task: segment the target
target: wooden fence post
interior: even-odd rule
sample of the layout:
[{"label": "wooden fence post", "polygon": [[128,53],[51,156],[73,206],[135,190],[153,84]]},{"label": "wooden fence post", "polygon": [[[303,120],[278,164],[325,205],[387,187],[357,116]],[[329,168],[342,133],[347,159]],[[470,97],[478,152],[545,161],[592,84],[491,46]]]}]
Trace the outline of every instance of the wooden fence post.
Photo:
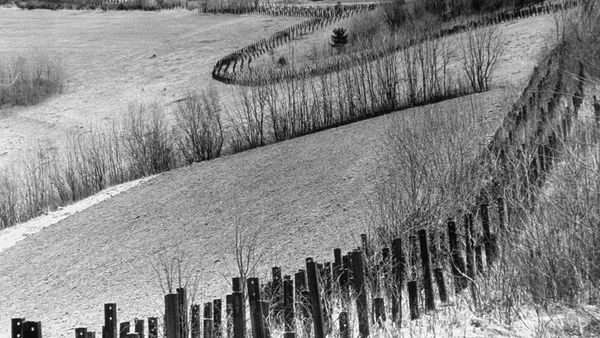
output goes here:
[{"label": "wooden fence post", "polygon": [[149,317],[148,320],[148,337],[151,338],[157,338],[158,336],[158,319],[155,317]]},{"label": "wooden fence post", "polygon": [[369,316],[367,304],[367,298],[364,277],[364,266],[362,252],[360,251],[354,251],[351,256],[352,260],[354,283],[354,287],[357,297],[356,303],[357,305],[357,313],[359,325],[359,329],[360,337],[369,337]]},{"label": "wooden fence post", "polygon": [[246,331],[245,309],[242,292],[236,291],[232,293],[233,307],[232,311],[233,323],[233,338],[245,338]]},{"label": "wooden fence post", "polygon": [[23,332],[25,319],[23,318],[14,318],[12,319],[11,320],[11,338],[23,338]]},{"label": "wooden fence post", "polygon": [[191,338],[200,338],[201,333],[200,326],[201,319],[200,316],[200,306],[197,304],[192,304],[191,307]]},{"label": "wooden fence post", "polygon": [[262,321],[262,326],[264,330],[264,338],[270,338],[270,327],[269,323],[270,311],[270,303],[267,301],[261,300],[260,302]]},{"label": "wooden fence post", "polygon": [[419,306],[418,295],[417,282],[415,281],[411,281],[407,283],[407,287],[409,296],[409,300],[410,316],[411,320],[414,320],[419,318]]},{"label": "wooden fence post", "polygon": [[271,301],[272,301],[273,316],[274,322],[278,324],[281,323],[282,312],[282,307],[283,303],[281,293],[282,295],[282,275],[280,267],[276,266],[272,268],[272,297]]},{"label": "wooden fence post", "polygon": [[226,333],[227,331],[226,337],[228,338],[232,338],[233,336],[233,296],[232,294],[228,294],[227,296],[226,294]]},{"label": "wooden fence post", "polygon": [[121,322],[119,328],[119,337],[121,338],[125,338],[125,337],[130,331],[130,323],[128,322]]},{"label": "wooden fence post", "polygon": [[181,338],[188,338],[188,329],[187,303],[187,293],[185,288],[177,288],[176,290],[178,297],[178,302],[179,308],[178,312],[179,320],[179,332]]},{"label": "wooden fence post", "polygon": [[164,296],[165,302],[165,332],[166,338],[184,338],[180,336],[179,323],[179,311],[178,294],[168,294]]},{"label": "wooden fence post", "polygon": [[346,312],[341,312],[339,316],[339,326],[340,338],[350,338],[350,327],[348,321],[348,313]]},{"label": "wooden fence post", "polygon": [[214,337],[213,332],[213,318],[212,303],[207,301],[204,305],[203,318],[204,316],[203,323],[203,337],[206,338],[212,338]]},{"label": "wooden fence post", "polygon": [[306,258],[306,265],[308,288],[311,300],[311,307],[313,323],[313,332],[315,338],[325,338],[324,326],[323,309],[321,297],[321,292],[319,282],[319,271],[317,270],[317,266],[311,257]]},{"label": "wooden fence post", "polygon": [[333,275],[333,282],[339,285],[340,279],[340,275],[343,267],[341,249],[339,248],[335,248],[334,251]]},{"label": "wooden fence post", "polygon": [[104,309],[105,323],[104,325],[106,334],[106,338],[117,338],[117,330],[118,332],[117,323],[117,305],[114,303],[108,303],[104,305]]},{"label": "wooden fence post", "polygon": [[492,265],[496,255],[494,244],[492,241],[490,226],[490,222],[488,210],[488,205],[484,203],[485,204],[481,204],[480,208],[482,223],[483,233],[483,237],[486,255],[486,261],[488,268]]},{"label": "wooden fence post", "polygon": [[213,317],[214,335],[216,338],[220,338],[223,336],[222,331],[222,300],[220,299],[214,299],[213,302]]},{"label": "wooden fence post", "polygon": [[374,314],[375,322],[379,327],[383,327],[386,320],[384,301],[384,299],[382,298],[374,298],[373,303],[373,310]]},{"label": "wooden fence post", "polygon": [[466,283],[463,275],[464,269],[464,262],[460,253],[458,246],[458,242],[456,230],[456,224],[453,219],[449,219],[447,224],[448,228],[448,235],[449,247],[451,255],[451,264],[452,272],[454,277],[455,285],[455,292],[459,293],[466,287]]},{"label": "wooden fence post", "polygon": [[465,242],[466,264],[466,273],[468,277],[472,279],[475,277],[474,268],[474,248],[473,233],[474,235],[473,228],[473,214],[466,214],[464,218]]},{"label": "wooden fence post", "polygon": [[25,321],[23,324],[23,338],[42,338],[42,331],[41,322]]},{"label": "wooden fence post", "polygon": [[402,320],[402,311],[401,307],[402,297],[402,290],[404,270],[405,270],[404,255],[402,249],[402,242],[400,238],[397,238],[392,241],[392,265],[393,285],[393,289],[391,290],[392,298],[392,322],[399,328]]},{"label": "wooden fence post", "polygon": [[480,274],[482,274],[484,273],[484,269],[482,255],[482,248],[479,244],[475,246],[475,256],[477,272]]},{"label": "wooden fence post", "polygon": [[448,298],[447,293],[445,282],[443,274],[443,269],[441,268],[438,268],[434,269],[434,275],[438,289],[440,297],[441,302],[445,303],[448,302]]},{"label": "wooden fence post", "polygon": [[283,292],[284,314],[284,338],[295,338],[294,312],[294,294],[293,283],[290,276],[284,276],[283,283]]},{"label": "wooden fence post", "polygon": [[253,338],[264,338],[264,331],[260,301],[260,286],[258,278],[247,278],[247,286],[250,309],[250,312]]},{"label": "wooden fence post", "polygon": [[78,338],[87,338],[88,331],[87,333],[87,328],[80,327],[75,329],[75,337]]},{"label": "wooden fence post", "polygon": [[433,287],[432,280],[431,265],[430,261],[427,234],[426,230],[422,229],[418,233],[420,245],[421,256],[423,275],[422,277],[423,281],[423,286],[425,290],[425,305],[426,311],[430,311],[435,310],[435,303]]},{"label": "wooden fence post", "polygon": [[135,331],[138,335],[139,338],[144,338],[144,320],[142,319],[135,319],[134,321],[134,325]]}]

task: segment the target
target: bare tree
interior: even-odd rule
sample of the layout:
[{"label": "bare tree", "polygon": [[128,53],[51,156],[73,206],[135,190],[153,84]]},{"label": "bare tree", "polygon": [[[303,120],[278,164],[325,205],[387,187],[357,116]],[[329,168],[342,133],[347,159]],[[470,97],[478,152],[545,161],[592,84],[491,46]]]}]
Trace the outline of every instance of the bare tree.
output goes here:
[{"label": "bare tree", "polygon": [[460,39],[462,54],[462,66],[470,82],[472,89],[476,92],[487,91],[495,69],[505,52],[504,43],[499,29],[494,26],[482,28],[467,31]]}]

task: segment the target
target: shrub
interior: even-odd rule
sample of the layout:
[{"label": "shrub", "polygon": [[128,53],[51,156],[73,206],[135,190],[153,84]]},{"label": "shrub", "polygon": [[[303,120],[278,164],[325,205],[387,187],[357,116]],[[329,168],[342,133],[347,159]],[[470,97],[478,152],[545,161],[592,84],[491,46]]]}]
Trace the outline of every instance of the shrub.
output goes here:
[{"label": "shrub", "polygon": [[463,35],[460,40],[462,56],[462,65],[473,90],[479,92],[488,90],[491,79],[496,67],[501,59],[505,51],[505,44],[497,27],[492,26],[484,28],[470,30]]},{"label": "shrub", "polygon": [[166,121],[164,113],[157,104],[134,104],[129,106],[126,116],[123,122],[123,141],[127,156],[131,162],[131,169],[133,173],[133,177],[142,177],[167,171],[176,166],[177,162],[173,139]]},{"label": "shrub", "polygon": [[223,127],[221,121],[221,108],[217,91],[213,88],[200,94],[190,94],[179,104],[175,112],[178,136],[177,143],[182,154],[185,160],[189,163],[197,162],[219,157],[223,144]]},{"label": "shrub", "polygon": [[6,60],[0,60],[0,106],[6,106],[23,105],[25,106],[37,104],[49,96],[62,92],[64,85],[65,79],[61,65],[58,57],[41,52],[34,52],[28,55],[19,56]]}]

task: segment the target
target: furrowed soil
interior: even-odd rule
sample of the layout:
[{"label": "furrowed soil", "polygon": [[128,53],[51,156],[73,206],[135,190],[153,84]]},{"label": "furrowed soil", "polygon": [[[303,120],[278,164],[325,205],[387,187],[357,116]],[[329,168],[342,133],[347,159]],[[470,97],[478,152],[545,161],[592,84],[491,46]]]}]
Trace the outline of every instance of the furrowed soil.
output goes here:
[{"label": "furrowed soil", "polygon": [[[282,266],[285,275],[292,273],[304,265],[304,258],[330,259],[334,246],[346,252],[358,246],[360,233],[366,230],[370,218],[369,206],[378,177],[378,165],[386,154],[383,138],[392,120],[418,118],[421,109],[468,111],[474,108],[485,120],[489,132],[481,135],[482,141],[493,133],[527,81],[539,55],[547,46],[553,27],[552,16],[544,16],[500,25],[507,40],[507,58],[500,68],[491,92],[438,103],[429,107],[411,109],[198,164],[163,174],[41,230],[0,253],[0,334],[3,338],[9,332],[10,318],[20,317],[43,322],[43,332],[50,337],[72,337],[74,327],[83,326],[98,332],[103,322],[103,303],[116,302],[119,307],[119,321],[161,315],[162,293],[152,266],[152,257],[164,247],[176,247],[186,250],[188,260],[200,274],[199,302],[223,297],[230,287],[229,280],[236,275],[232,244],[236,222],[248,232],[257,231],[262,254],[259,275],[263,276],[275,265]],[[181,60],[186,66],[165,65],[161,74],[152,65],[149,56],[172,52],[173,48],[157,50],[142,47],[135,53],[137,60],[122,62],[137,68],[129,69],[94,60],[89,61],[112,69],[111,73],[119,78],[96,89],[108,101],[113,93],[129,90],[135,98],[143,95],[139,87],[151,88],[156,95],[163,85],[152,85],[151,75],[141,77],[137,72],[162,75],[177,84],[180,70],[191,80],[201,82],[217,57],[234,48],[231,41],[201,45],[202,34],[184,38],[179,36],[163,37],[181,43]],[[157,21],[177,26],[179,21],[201,20],[194,13],[155,13]],[[40,107],[20,110],[30,119],[56,110],[57,98]],[[240,25],[239,43],[248,42],[241,33],[252,20],[274,20],[278,19],[233,17]],[[57,15],[90,17],[106,15],[106,19],[122,14],[112,13],[73,13]],[[156,29],[151,19],[143,19],[148,30]],[[169,92],[165,101],[179,97]],[[99,55],[110,56],[111,52],[98,51]],[[99,111],[109,115],[111,111],[95,107]],[[80,121],[74,118],[60,117],[66,121]],[[146,18],[140,13],[123,14]],[[76,109],[64,106],[74,114]],[[232,87],[220,87],[224,92]],[[24,118],[22,123],[32,123]]]}]

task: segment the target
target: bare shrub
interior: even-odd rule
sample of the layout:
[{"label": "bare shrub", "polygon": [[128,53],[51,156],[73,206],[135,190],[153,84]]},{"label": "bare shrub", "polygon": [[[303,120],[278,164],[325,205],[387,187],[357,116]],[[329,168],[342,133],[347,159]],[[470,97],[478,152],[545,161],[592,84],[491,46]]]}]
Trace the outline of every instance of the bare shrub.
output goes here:
[{"label": "bare shrub", "polygon": [[200,94],[190,94],[179,104],[175,112],[178,136],[176,141],[185,160],[189,163],[197,162],[219,157],[223,144],[223,128],[220,115],[221,111],[218,94],[215,89],[211,89]]},{"label": "bare shrub", "polygon": [[505,51],[505,44],[501,36],[500,30],[495,26],[488,27],[470,30],[461,36],[460,42],[462,53],[462,64],[463,68],[474,92],[481,92],[489,89],[489,85],[496,67],[500,61]]},{"label": "bare shrub", "polygon": [[49,96],[62,92],[64,86],[65,78],[60,61],[57,57],[41,52],[33,52],[26,56],[17,56],[7,60],[0,60],[0,106],[25,105],[25,106],[37,104]]},{"label": "bare shrub", "polygon": [[446,105],[443,109],[439,106],[417,109],[413,112],[400,115],[392,122],[386,134],[386,157],[381,168],[383,180],[376,188],[376,197],[373,204],[381,239],[386,242],[410,229],[427,227],[451,216],[455,211],[468,207],[481,188],[483,171],[477,165],[475,159],[482,148],[486,131],[485,120],[475,113],[476,109],[467,113],[459,111],[461,105]]},{"label": "bare shrub", "polygon": [[123,141],[127,156],[131,164],[132,176],[136,178],[155,174],[169,170],[177,165],[177,161],[174,143],[162,109],[156,103],[148,105],[140,103],[130,105],[123,121]]},{"label": "bare shrub", "polygon": [[233,113],[229,113],[231,129],[229,134],[230,144],[234,152],[237,152],[265,145],[267,141],[266,123],[268,122],[267,117],[268,106],[267,106],[269,91],[267,87],[240,87],[237,92],[236,101],[236,107]]}]

